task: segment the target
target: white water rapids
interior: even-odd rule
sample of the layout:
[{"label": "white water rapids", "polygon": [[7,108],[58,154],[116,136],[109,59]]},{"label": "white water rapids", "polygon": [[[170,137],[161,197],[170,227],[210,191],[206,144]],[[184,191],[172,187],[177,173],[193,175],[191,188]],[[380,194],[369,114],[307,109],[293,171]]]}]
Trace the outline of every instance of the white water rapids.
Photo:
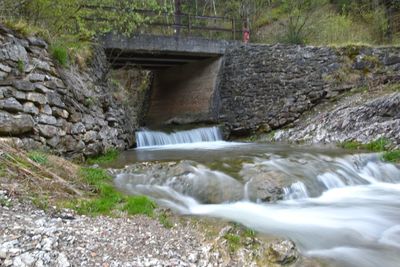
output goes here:
[{"label": "white water rapids", "polygon": [[[155,198],[158,202],[184,214],[221,218],[240,223],[259,232],[293,240],[305,255],[331,259],[334,266],[393,267],[400,266],[400,167],[380,161],[379,155],[369,154],[331,156],[321,153],[296,152],[270,153],[267,146],[256,145],[257,155],[248,156],[246,162],[241,162],[239,174],[243,180],[234,178],[218,169],[213,169],[192,161],[190,168],[184,170],[182,176],[172,175],[159,182],[156,178],[121,174],[116,177],[116,185],[133,193],[144,193]],[[263,175],[267,174],[277,178],[285,177],[284,181],[292,181],[283,187],[284,200],[273,203],[250,202],[248,184],[251,180],[246,180],[246,176]],[[225,192],[233,186],[242,188],[242,200],[233,200],[215,204],[202,204],[194,193],[214,181],[219,181],[213,184],[213,190]],[[177,181],[183,181],[180,186],[189,186],[190,190],[180,190],[172,186]],[[227,150],[227,158],[237,155]],[[226,159],[224,168],[232,164]],[[210,154],[215,151],[201,151]],[[246,145],[235,150],[240,149],[245,150]]]}]

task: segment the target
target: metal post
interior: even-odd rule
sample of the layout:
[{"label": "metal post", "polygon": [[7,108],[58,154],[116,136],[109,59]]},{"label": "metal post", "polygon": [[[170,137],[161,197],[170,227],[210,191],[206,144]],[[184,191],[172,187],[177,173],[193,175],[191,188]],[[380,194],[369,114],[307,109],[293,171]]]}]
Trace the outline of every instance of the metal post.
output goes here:
[{"label": "metal post", "polygon": [[188,33],[190,37],[191,33],[191,29],[192,27],[191,20],[191,16],[192,15],[188,14]]},{"label": "metal post", "polygon": [[236,40],[236,30],[235,23],[235,19],[232,19],[232,36],[233,40]]},{"label": "metal post", "polygon": [[176,36],[180,36],[181,17],[181,0],[175,0],[175,32]]}]

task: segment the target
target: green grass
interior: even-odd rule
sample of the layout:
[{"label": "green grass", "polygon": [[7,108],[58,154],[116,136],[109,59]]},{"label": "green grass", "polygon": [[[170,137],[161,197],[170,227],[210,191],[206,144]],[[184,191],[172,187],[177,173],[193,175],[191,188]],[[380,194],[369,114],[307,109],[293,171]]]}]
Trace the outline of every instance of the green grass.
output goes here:
[{"label": "green grass", "polygon": [[153,216],[156,204],[146,196],[127,196],[121,193],[114,188],[111,183],[113,178],[103,169],[87,168],[81,168],[79,175],[83,178],[83,180],[93,188],[94,195],[90,199],[74,201],[66,204],[66,206],[74,209],[80,214],[84,214],[93,216],[100,215],[111,215],[118,211],[123,211],[130,215],[143,214],[149,216]]},{"label": "green grass", "polygon": [[398,163],[400,163],[400,150],[394,150],[392,151],[388,151],[384,153],[382,157],[384,161]]},{"label": "green grass", "polygon": [[123,207],[124,212],[126,210],[129,215],[144,214],[148,216],[153,216],[153,213],[156,206],[154,202],[147,197],[145,196],[131,196],[126,199],[126,202]]},{"label": "green grass", "polygon": [[8,199],[2,198],[0,196],[0,207],[10,207],[12,206],[12,202]]},{"label": "green grass", "polygon": [[363,144],[357,141],[346,141],[339,144],[339,146],[345,149],[354,150],[366,150],[374,152],[381,152],[385,151],[390,144],[389,140],[384,138],[380,138],[378,139],[366,144]]},{"label": "green grass", "polygon": [[235,234],[228,233],[224,235],[224,237],[227,241],[230,252],[234,253],[235,252],[239,249],[241,245],[240,236]]},{"label": "green grass", "polygon": [[345,149],[354,150],[365,150],[373,152],[383,152],[382,156],[382,160],[387,162],[400,163],[400,150],[387,150],[391,147],[391,142],[387,139],[384,138],[380,138],[376,140],[366,144],[361,144],[360,142],[354,141],[348,141],[340,143],[339,146]]},{"label": "green grass", "polygon": [[68,52],[66,48],[58,45],[52,45],[50,48],[51,53],[53,57],[60,65],[65,67],[67,65],[68,61]]},{"label": "green grass", "polygon": [[17,68],[20,73],[23,74],[25,70],[25,65],[23,61],[19,59],[17,63]]},{"label": "green grass", "polygon": [[38,208],[45,211],[48,209],[49,205],[49,201],[47,197],[46,196],[42,196],[36,195],[32,197],[32,204]]},{"label": "green grass", "polygon": [[86,163],[90,165],[97,164],[103,164],[111,162],[117,159],[119,155],[120,152],[119,151],[115,149],[110,149],[112,150],[109,150],[103,155],[95,157],[91,157],[87,159]]},{"label": "green grass", "polygon": [[48,163],[48,157],[45,153],[38,151],[32,151],[28,152],[28,158],[35,162],[40,164],[43,165]]},{"label": "green grass", "polygon": [[169,220],[168,215],[164,212],[162,212],[158,217],[159,221],[165,228],[169,229],[173,227],[173,223]]}]

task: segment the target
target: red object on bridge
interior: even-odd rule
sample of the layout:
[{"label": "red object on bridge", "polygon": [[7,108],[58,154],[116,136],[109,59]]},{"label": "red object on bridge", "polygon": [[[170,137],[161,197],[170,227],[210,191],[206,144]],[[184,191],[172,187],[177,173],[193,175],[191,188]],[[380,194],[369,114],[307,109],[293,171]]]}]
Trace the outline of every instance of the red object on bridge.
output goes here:
[{"label": "red object on bridge", "polygon": [[243,41],[244,43],[248,43],[250,39],[250,32],[248,28],[244,28],[243,31]]}]

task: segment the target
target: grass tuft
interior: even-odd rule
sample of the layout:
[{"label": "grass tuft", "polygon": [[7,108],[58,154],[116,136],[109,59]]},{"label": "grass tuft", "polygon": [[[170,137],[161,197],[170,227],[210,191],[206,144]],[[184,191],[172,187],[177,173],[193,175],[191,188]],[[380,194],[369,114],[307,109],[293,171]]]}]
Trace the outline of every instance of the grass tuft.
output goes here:
[{"label": "grass tuft", "polygon": [[50,48],[51,53],[53,57],[60,65],[64,67],[67,66],[68,60],[68,52],[66,48],[62,46],[58,45],[52,45]]},{"label": "grass tuft", "polygon": [[123,208],[124,211],[127,211],[128,214],[133,215],[140,214],[144,214],[148,216],[153,216],[153,212],[156,207],[156,204],[146,196],[129,196]]},{"label": "grass tuft", "polygon": [[86,168],[81,168],[80,175],[86,183],[93,187],[95,195],[91,199],[75,201],[67,204],[67,206],[76,210],[80,214],[85,214],[94,216],[99,215],[109,215],[116,211],[125,211],[130,215],[143,214],[149,216],[153,216],[154,209],[156,208],[156,204],[146,196],[128,196],[124,195],[118,191],[111,185],[112,178],[104,169]]},{"label": "grass tuft", "polygon": [[346,141],[339,144],[339,146],[345,149],[354,150],[366,150],[374,152],[381,152],[385,151],[390,144],[389,140],[385,138],[380,138],[378,139],[366,144],[363,144],[357,141]]},{"label": "grass tuft", "polygon": [[87,159],[86,163],[90,165],[97,164],[103,164],[111,162],[117,159],[120,153],[118,150],[114,149],[110,149],[103,155],[96,157],[91,157]]},{"label": "grass tuft", "polygon": [[27,155],[29,159],[30,159],[35,162],[39,164],[44,165],[48,163],[48,157],[45,153],[38,151],[29,151]]},{"label": "grass tuft", "polygon": [[235,234],[228,233],[224,235],[224,237],[227,241],[230,252],[233,253],[237,251],[240,247],[241,245],[240,236],[239,236]]},{"label": "grass tuft", "polygon": [[384,153],[382,157],[384,161],[398,163],[400,163],[400,150],[394,150],[392,151],[388,151]]}]

